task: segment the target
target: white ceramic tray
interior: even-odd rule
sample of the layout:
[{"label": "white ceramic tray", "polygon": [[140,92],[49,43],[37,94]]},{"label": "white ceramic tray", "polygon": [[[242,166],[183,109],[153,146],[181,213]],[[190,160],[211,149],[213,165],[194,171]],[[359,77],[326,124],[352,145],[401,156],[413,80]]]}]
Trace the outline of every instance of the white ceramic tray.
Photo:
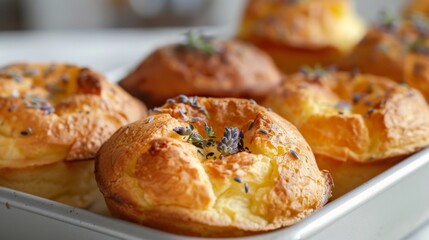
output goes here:
[{"label": "white ceramic tray", "polygon": [[[290,227],[271,232],[250,237],[244,237],[239,239],[360,239],[402,239],[429,219],[429,191],[427,187],[429,176],[429,148],[417,153],[344,196],[328,204],[320,210],[297,224]],[[169,239],[174,240],[191,239],[188,237],[178,236],[130,223],[107,216],[68,206],[27,194],[0,187],[0,239],[145,239]]]}]

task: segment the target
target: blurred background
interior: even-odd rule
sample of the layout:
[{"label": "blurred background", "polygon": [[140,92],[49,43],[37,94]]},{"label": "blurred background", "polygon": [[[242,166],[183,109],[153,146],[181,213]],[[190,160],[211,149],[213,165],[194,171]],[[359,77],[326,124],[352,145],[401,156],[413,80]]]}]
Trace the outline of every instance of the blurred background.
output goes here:
[{"label": "blurred background", "polygon": [[[53,0],[0,0],[0,30],[60,30],[83,29],[114,28],[143,28],[189,26],[234,26],[240,16],[245,0]],[[374,19],[380,9],[398,9],[404,0],[355,0],[357,11],[364,17],[370,20]]]},{"label": "blurred background", "polygon": [[[203,29],[205,33],[222,37],[230,37],[234,35],[236,27],[240,20],[246,0],[0,0],[0,66],[13,62],[26,61],[63,62],[76,63],[90,67],[108,74],[110,79],[115,81],[126,71],[130,69],[157,46],[183,39],[183,34],[191,28]],[[384,9],[398,11],[406,0],[355,0],[357,12],[367,20],[374,20],[379,12]]]},{"label": "blurred background", "polygon": [[0,0],[0,30],[55,29],[83,29],[106,28],[133,28],[171,26],[220,25],[235,21],[242,6],[244,1],[240,0],[211,0],[207,1],[199,0],[72,0]]}]

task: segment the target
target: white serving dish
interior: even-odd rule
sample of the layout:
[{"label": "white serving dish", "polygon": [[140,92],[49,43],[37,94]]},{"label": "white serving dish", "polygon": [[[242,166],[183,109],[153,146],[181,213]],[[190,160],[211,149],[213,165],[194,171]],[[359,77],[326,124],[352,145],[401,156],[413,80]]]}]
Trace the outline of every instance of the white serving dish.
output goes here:
[{"label": "white serving dish", "polygon": [[[275,231],[239,239],[268,239],[351,239],[402,239],[429,219],[429,191],[427,187],[429,167],[429,148],[415,154],[361,186],[340,198],[328,204],[317,212],[295,225]],[[171,234],[120,220],[107,216],[72,207],[41,198],[0,187],[0,233],[1,239],[112,239],[161,239],[182,240],[191,238]]]}]

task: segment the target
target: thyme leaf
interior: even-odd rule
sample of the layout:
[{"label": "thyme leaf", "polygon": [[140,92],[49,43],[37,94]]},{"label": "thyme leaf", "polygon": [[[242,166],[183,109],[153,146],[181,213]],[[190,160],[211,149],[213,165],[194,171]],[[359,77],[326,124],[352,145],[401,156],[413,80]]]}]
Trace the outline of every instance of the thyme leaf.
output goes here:
[{"label": "thyme leaf", "polygon": [[198,32],[194,31],[191,31],[186,34],[186,41],[184,45],[185,47],[199,51],[209,55],[215,54],[217,51],[216,49],[211,42],[209,38]]}]

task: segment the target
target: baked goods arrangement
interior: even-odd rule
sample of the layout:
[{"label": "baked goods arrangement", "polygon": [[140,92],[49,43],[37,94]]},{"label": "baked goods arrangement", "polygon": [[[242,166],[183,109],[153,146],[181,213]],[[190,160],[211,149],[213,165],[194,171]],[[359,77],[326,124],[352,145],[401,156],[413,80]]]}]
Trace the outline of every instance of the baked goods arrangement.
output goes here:
[{"label": "baked goods arrangement", "polygon": [[331,71],[319,68],[313,69],[307,68],[300,73],[287,76],[283,84],[273,93],[269,95],[263,104],[271,108],[296,126],[310,144],[320,168],[330,170],[335,183],[334,198],[338,197],[358,186],[387,168],[393,165],[396,161],[429,145],[429,108],[422,94],[416,90],[406,85],[401,85],[383,77],[364,74]]},{"label": "baked goods arrangement", "polygon": [[248,235],[291,225],[320,208],[327,202],[331,194],[331,179],[327,172],[319,170],[310,147],[295,127],[275,113],[248,100],[231,98],[212,98],[190,97],[182,95],[169,101],[161,107],[155,109],[148,117],[123,127],[114,134],[101,148],[97,156],[95,172],[98,184],[112,214],[142,224],[171,232],[189,235],[217,237]]},{"label": "baked goods arrangement", "polygon": [[196,96],[227,97],[236,97],[260,99],[274,89],[281,82],[281,75],[267,54],[252,46],[236,40],[230,40],[210,39],[197,32],[188,32],[185,43],[179,43],[158,48],[139,64],[140,65],[121,81],[120,85],[134,96],[140,99],[150,107],[160,106],[169,98],[175,97],[181,94]]},{"label": "baked goods arrangement", "polygon": [[123,90],[107,81],[101,74],[86,68],[72,65],[59,64],[19,63],[0,68],[0,186],[7,187],[78,207],[86,207],[94,201],[95,195],[98,191],[93,172],[95,155],[102,143],[121,126],[145,116],[146,110],[144,105],[131,97]]},{"label": "baked goods arrangement", "polygon": [[291,0],[287,1],[279,0],[250,0],[245,10],[238,37],[253,44],[265,51],[270,55],[281,70],[286,73],[293,73],[297,71],[304,65],[314,65],[318,64],[323,66],[335,64],[351,51],[352,48],[361,40],[365,33],[365,24],[357,15],[354,11],[352,4],[349,0]]},{"label": "baked goods arrangement", "polygon": [[429,41],[429,24],[420,1],[413,1],[405,11],[403,21],[384,12],[380,22],[368,28],[354,12],[351,2],[347,0],[249,0],[236,39],[221,40],[207,37],[197,32],[187,32],[185,41],[157,48],[116,85],[109,83],[103,75],[87,68],[62,64],[13,64],[0,69],[0,185],[82,208],[89,207],[98,191],[102,193],[106,204],[113,216],[176,234],[207,237],[230,237],[252,235],[293,225],[321,208],[330,200],[336,199],[412,154],[429,145]]},{"label": "baked goods arrangement", "polygon": [[421,15],[413,15],[412,17],[402,19],[386,12],[382,13],[380,21],[373,26],[368,32],[364,39],[358,44],[349,56],[342,61],[339,65],[340,69],[349,70],[358,69],[364,73],[368,73],[387,77],[398,82],[403,82],[421,91],[427,100],[429,100],[429,75],[428,71],[429,67],[429,43],[427,39],[429,35],[429,19]]}]

